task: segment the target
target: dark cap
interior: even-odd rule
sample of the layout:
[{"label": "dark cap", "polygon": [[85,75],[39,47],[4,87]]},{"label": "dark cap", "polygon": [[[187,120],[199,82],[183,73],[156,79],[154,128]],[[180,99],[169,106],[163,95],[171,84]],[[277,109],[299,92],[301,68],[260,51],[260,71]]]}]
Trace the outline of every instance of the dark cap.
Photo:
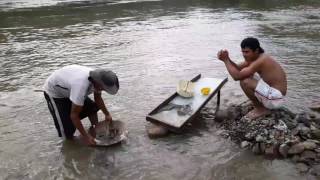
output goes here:
[{"label": "dark cap", "polygon": [[114,95],[115,94],[116,94],[119,88],[119,83],[117,75],[113,72],[109,70],[99,69],[95,69],[97,70],[90,71],[89,75],[93,80],[101,85],[103,89],[104,90],[110,94]]}]

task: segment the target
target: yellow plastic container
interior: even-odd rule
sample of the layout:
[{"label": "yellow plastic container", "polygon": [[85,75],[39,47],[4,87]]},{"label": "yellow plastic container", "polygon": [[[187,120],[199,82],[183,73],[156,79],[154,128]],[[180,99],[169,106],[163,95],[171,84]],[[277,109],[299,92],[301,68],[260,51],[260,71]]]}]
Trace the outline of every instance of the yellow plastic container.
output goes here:
[{"label": "yellow plastic container", "polygon": [[210,87],[205,87],[201,89],[201,93],[204,95],[208,95],[210,93],[211,89]]}]

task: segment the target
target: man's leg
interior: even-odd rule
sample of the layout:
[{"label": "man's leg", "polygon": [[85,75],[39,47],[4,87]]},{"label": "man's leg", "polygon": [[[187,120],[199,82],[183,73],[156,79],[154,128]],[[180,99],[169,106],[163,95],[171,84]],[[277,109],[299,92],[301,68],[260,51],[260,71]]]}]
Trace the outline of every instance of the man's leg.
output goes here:
[{"label": "man's leg", "polygon": [[255,93],[255,89],[258,83],[258,82],[256,79],[252,78],[247,78],[245,79],[240,81],[240,85],[242,89],[246,95],[252,102],[254,106],[254,109],[247,114],[246,116],[251,119],[254,119],[267,114],[270,112],[267,108],[264,107],[262,103],[259,102],[254,93]]},{"label": "man's leg", "polygon": [[71,101],[67,98],[54,98],[50,97],[47,93],[44,93],[45,98],[47,101],[48,107],[51,114],[53,118],[55,126],[58,132],[58,136],[68,139],[72,139],[74,133],[76,129],[73,124],[70,118],[71,105]]}]

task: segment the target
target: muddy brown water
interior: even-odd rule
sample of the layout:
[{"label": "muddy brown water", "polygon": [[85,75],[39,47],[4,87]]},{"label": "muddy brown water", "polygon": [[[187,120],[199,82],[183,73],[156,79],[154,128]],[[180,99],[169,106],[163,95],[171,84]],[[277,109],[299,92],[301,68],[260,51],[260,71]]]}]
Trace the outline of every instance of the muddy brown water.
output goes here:
[{"label": "muddy brown water", "polygon": [[[146,136],[145,127],[148,123],[145,120],[145,115],[175,91],[175,86],[180,79],[190,79],[199,73],[206,77],[226,77],[227,72],[223,64],[216,59],[216,52],[222,48],[229,49],[231,57],[237,62],[241,61],[240,41],[247,36],[254,36],[260,39],[263,48],[283,66],[288,76],[288,90],[286,106],[297,112],[306,110],[310,102],[319,99],[320,37],[320,5],[318,1],[302,1],[291,0],[285,1],[223,0],[218,2],[208,1],[169,0],[159,1],[117,1],[91,0],[87,1],[37,0],[1,0],[0,5],[0,32],[3,36],[0,46],[0,179],[165,179],[296,179],[307,178],[298,173],[293,164],[285,160],[267,160],[243,150],[231,142],[218,136],[213,121],[198,118],[197,123],[192,130],[180,135],[171,135],[165,138],[152,140]],[[114,119],[126,122],[129,132],[129,138],[127,144],[106,149],[82,147],[70,142],[62,142],[58,136],[41,92],[39,92],[46,78],[53,70],[68,64],[80,64],[92,67],[100,67],[112,69],[120,76],[120,92],[115,96],[102,94]],[[222,105],[226,106],[232,103],[238,103],[245,99],[237,83],[230,78],[222,93]],[[205,107],[213,113],[215,106],[215,98]],[[88,120],[83,121],[88,126]]]}]

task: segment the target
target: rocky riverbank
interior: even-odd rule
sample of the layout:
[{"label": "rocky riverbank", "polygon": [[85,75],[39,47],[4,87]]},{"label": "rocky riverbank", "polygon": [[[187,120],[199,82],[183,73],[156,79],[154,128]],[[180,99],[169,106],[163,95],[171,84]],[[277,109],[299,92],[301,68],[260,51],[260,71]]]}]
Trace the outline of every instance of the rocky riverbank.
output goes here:
[{"label": "rocky riverbank", "polygon": [[[227,108],[220,109],[213,114],[204,110],[201,114],[202,118],[205,119],[215,120],[215,123],[219,130],[219,135],[230,139],[244,148],[250,149],[254,154],[263,155],[267,158],[289,158],[297,165],[297,169],[302,173],[308,173],[317,177],[320,178],[320,122],[319,107],[313,106],[312,110],[319,113],[304,113],[296,114],[285,108],[275,110],[270,114],[252,121],[243,117],[253,108],[249,101],[236,105],[232,105]],[[153,124],[146,130],[150,138],[162,137],[168,135],[170,131],[161,126]]]},{"label": "rocky riverbank", "polygon": [[214,118],[218,127],[223,129],[220,133],[221,136],[228,138],[237,143],[243,148],[249,148],[254,154],[263,155],[269,158],[290,158],[293,162],[297,163],[298,170],[302,173],[309,173],[320,178],[320,119],[318,114],[306,113],[296,114],[285,108],[274,111],[269,115],[250,121],[243,116],[253,108],[248,102],[237,105],[233,105],[225,109],[221,109],[217,111]]}]

